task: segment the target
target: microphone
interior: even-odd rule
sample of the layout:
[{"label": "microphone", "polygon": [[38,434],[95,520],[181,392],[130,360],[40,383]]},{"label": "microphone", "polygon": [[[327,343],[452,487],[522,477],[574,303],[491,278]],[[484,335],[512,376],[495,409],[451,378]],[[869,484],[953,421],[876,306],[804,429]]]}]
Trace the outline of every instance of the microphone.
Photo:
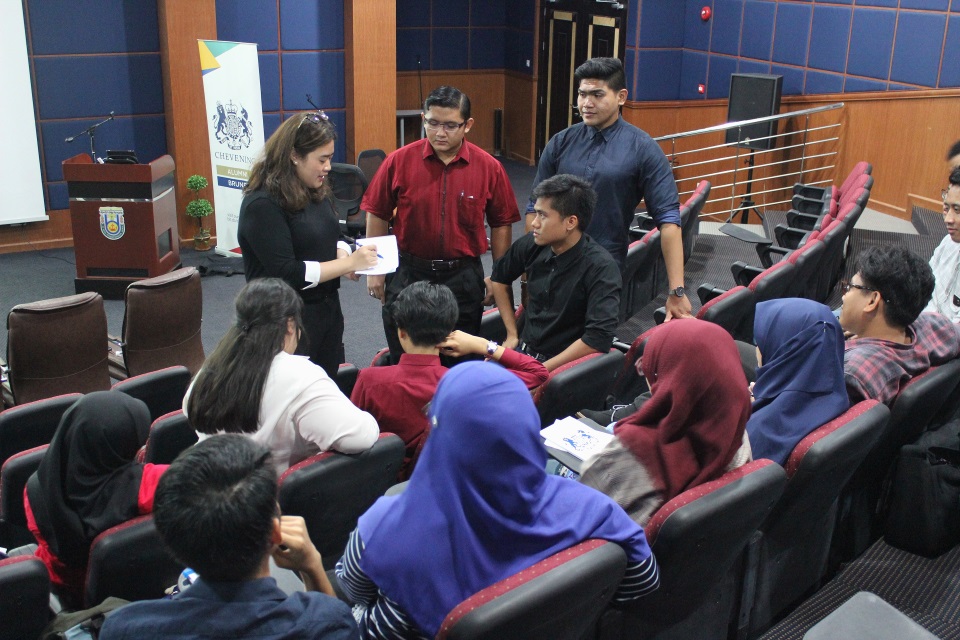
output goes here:
[{"label": "microphone", "polygon": [[67,137],[65,140],[66,143],[71,143],[75,140],[77,136],[69,136],[71,137]]}]

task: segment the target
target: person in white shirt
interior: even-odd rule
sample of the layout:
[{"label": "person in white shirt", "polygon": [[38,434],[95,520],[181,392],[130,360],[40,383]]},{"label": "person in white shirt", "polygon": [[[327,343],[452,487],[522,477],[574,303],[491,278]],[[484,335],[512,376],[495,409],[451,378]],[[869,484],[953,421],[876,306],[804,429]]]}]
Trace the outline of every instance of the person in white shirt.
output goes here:
[{"label": "person in white shirt", "polygon": [[289,285],[277,278],[261,278],[249,282],[236,297],[236,323],[227,332],[196,377],[184,397],[183,409],[201,439],[220,433],[244,433],[271,451],[273,464],[278,473],[315,453],[331,450],[347,453],[358,453],[369,449],[379,437],[379,428],[373,416],[355,407],[323,369],[304,356],[293,355],[302,336],[301,312],[304,302]]},{"label": "person in white shirt", "polygon": [[947,228],[947,234],[934,252],[930,262],[935,278],[935,288],[931,299],[924,311],[941,313],[955,323],[960,323],[960,166],[955,166],[951,171],[948,188],[942,191],[943,205],[943,218]]}]

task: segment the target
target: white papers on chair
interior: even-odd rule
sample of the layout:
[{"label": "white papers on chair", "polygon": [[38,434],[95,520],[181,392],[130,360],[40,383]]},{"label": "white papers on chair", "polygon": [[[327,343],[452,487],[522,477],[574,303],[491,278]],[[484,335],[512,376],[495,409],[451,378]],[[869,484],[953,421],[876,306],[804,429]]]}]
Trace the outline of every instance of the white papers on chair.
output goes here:
[{"label": "white papers on chair", "polygon": [[379,261],[377,265],[368,269],[356,271],[357,274],[368,275],[382,275],[395,272],[399,265],[399,256],[396,238],[394,235],[388,235],[376,237],[358,239],[356,243],[358,247],[370,244],[376,245]]},{"label": "white papers on chair", "polygon": [[567,417],[556,421],[551,425],[541,430],[540,434],[545,440],[545,445],[563,451],[567,452],[581,460],[585,460],[600,452],[610,441],[615,435],[596,430],[572,417]]}]

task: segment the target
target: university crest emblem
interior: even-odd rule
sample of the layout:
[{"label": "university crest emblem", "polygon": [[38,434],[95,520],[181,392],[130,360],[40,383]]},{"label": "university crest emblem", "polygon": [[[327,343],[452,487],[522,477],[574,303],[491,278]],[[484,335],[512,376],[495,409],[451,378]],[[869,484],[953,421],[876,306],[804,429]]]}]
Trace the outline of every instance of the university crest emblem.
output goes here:
[{"label": "university crest emblem", "polygon": [[100,207],[100,228],[103,235],[110,240],[118,240],[124,236],[125,228],[123,209],[119,207]]},{"label": "university crest emblem", "polygon": [[224,104],[218,100],[216,114],[211,117],[217,141],[235,151],[249,146],[251,141],[252,125],[247,111],[242,105],[236,104],[231,100]]}]

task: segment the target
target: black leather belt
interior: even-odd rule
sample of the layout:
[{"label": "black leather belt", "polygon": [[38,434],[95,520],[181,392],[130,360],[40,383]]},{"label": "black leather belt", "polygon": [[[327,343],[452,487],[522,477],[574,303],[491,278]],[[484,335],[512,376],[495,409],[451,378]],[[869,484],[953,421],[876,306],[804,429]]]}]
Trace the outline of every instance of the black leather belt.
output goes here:
[{"label": "black leather belt", "polygon": [[475,257],[452,259],[447,259],[429,260],[420,258],[401,251],[400,255],[401,263],[405,264],[417,269],[438,272],[450,272],[459,270],[467,266],[476,264],[480,259]]},{"label": "black leather belt", "polygon": [[521,340],[517,346],[517,350],[530,356],[542,363],[549,359],[546,355],[538,352],[531,348],[531,346],[523,341]]}]

